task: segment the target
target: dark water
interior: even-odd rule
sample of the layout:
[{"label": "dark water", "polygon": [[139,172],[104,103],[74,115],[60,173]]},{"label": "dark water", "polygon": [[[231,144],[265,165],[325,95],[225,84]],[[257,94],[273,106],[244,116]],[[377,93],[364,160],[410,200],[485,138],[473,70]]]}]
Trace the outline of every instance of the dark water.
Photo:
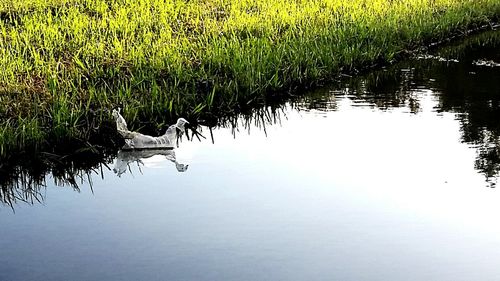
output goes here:
[{"label": "dark water", "polygon": [[210,130],[206,127],[198,128],[207,139],[184,140],[176,150],[152,155],[125,152],[97,159],[87,157],[85,163],[47,155],[38,167],[13,169],[17,174],[2,180],[0,216],[0,280],[500,280],[500,194],[495,187],[500,169],[500,68],[477,60],[500,62],[500,32],[490,32],[471,38],[460,44],[442,49],[423,59],[416,59],[357,78],[346,79],[330,88],[317,91],[278,107],[258,109],[253,115],[225,121],[224,126]]}]

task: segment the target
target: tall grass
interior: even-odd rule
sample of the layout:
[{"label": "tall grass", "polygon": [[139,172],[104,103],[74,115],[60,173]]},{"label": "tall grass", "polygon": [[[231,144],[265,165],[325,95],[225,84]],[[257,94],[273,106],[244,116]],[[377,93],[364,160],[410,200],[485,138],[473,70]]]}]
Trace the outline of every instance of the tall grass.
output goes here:
[{"label": "tall grass", "polygon": [[[109,114],[101,110],[117,106],[123,107],[125,116],[137,128],[141,121],[155,119],[164,121],[179,115],[195,117],[203,113],[230,112],[248,104],[260,103],[268,96],[313,84],[341,72],[352,72],[374,63],[393,61],[402,51],[445,38],[450,33],[487,23],[500,16],[500,0],[278,0],[194,0],[0,0],[0,123],[5,129],[0,134],[0,148],[24,135],[20,129],[26,120],[40,131],[51,131],[51,137],[80,133],[88,120],[88,112],[99,112],[95,120],[109,119]],[[40,133],[28,133],[35,138],[44,138]]]}]

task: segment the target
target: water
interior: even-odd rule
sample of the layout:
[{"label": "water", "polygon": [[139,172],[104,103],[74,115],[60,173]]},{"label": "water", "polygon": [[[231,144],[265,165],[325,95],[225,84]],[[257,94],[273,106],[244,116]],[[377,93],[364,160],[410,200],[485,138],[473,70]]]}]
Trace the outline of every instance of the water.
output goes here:
[{"label": "water", "polygon": [[[105,164],[62,164],[44,179],[29,177],[36,169],[21,173],[22,181],[15,187],[5,185],[2,200],[6,202],[0,210],[0,280],[499,280],[500,238],[500,194],[495,187],[499,172],[500,94],[500,68],[473,64],[480,59],[500,62],[498,31],[473,38],[460,45],[442,49],[432,58],[416,59],[317,91],[278,107],[259,109],[253,115],[227,121],[227,127],[197,129],[207,138],[184,140],[175,151],[156,155],[129,154],[117,159],[102,159]],[[460,62],[436,60],[437,55]]]}]

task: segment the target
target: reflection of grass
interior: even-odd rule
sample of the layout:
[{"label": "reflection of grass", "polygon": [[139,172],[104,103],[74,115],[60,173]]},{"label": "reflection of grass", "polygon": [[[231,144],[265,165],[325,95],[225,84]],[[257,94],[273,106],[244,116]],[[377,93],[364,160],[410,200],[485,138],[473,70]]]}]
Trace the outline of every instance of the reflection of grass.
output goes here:
[{"label": "reflection of grass", "polygon": [[124,108],[125,118],[133,123],[159,116],[169,118],[180,115],[196,116],[204,112],[221,112],[263,100],[267,93],[308,85],[339,71],[350,71],[375,62],[392,60],[400,51],[447,36],[451,31],[486,22],[500,15],[500,2],[496,0],[351,0],[294,1],[263,0],[247,1],[225,0],[190,1],[170,0],[32,0],[10,1],[0,0],[0,123],[0,146],[4,151],[8,144],[70,135],[85,139],[89,129],[87,113],[93,112],[93,123],[110,117],[99,109],[120,105]]},{"label": "reflection of grass", "polygon": [[116,148],[112,149],[107,149],[100,146],[89,146],[83,143],[74,143],[68,144],[60,143],[54,145],[53,151],[48,152],[26,151],[23,153],[3,157],[0,166],[0,203],[14,208],[14,205],[23,202],[30,204],[38,203],[42,203],[44,199],[44,189],[47,185],[47,181],[53,180],[54,184],[61,187],[67,186],[72,187],[75,191],[80,191],[80,185],[86,183],[92,185],[91,174],[94,173],[102,175],[102,170],[108,168],[107,164],[111,162],[116,152]]}]

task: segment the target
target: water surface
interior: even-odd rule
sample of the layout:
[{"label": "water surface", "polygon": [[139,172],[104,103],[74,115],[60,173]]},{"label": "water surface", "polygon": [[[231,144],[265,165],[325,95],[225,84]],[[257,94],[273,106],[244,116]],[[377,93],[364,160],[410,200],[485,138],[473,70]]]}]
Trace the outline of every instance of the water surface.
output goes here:
[{"label": "water surface", "polygon": [[0,280],[499,280],[500,240],[500,195],[495,186],[499,172],[500,92],[500,67],[474,64],[478,60],[500,61],[498,31],[431,53],[434,57],[415,59],[316,91],[281,106],[257,109],[252,116],[241,116],[216,128],[197,128],[206,138],[183,140],[175,151],[156,155],[121,154],[78,170],[74,163],[36,180],[24,173],[19,181],[4,184],[2,196],[5,203],[0,209]]}]

